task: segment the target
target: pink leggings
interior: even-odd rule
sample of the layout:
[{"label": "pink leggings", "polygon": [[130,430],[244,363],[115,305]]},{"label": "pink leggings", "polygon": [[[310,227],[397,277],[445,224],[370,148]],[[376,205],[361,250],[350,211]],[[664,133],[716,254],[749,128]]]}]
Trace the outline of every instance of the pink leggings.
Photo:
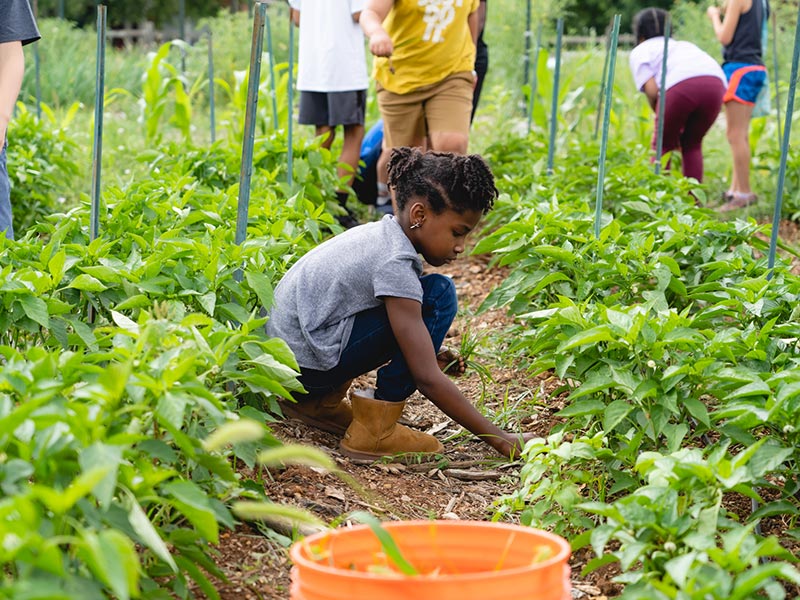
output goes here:
[{"label": "pink leggings", "polygon": [[[680,150],[682,155],[682,171],[684,176],[695,178],[702,183],[703,177],[702,139],[714,123],[721,109],[725,88],[721,79],[713,76],[698,76],[683,81],[668,89],[666,95],[662,149],[664,154],[674,150]],[[653,136],[652,147],[656,149],[656,137],[658,129],[658,112],[656,112],[655,127]]]}]

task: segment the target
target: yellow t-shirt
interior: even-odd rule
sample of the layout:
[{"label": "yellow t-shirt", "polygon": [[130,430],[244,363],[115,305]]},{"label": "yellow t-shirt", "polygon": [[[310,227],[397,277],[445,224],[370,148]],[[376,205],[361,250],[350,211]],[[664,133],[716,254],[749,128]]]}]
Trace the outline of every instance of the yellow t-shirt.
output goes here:
[{"label": "yellow t-shirt", "polygon": [[453,73],[474,70],[475,48],[467,20],[469,15],[477,10],[480,0],[394,0],[393,7],[382,24],[393,41],[394,49],[391,59],[376,57],[374,61],[374,78],[386,89],[395,93],[403,94],[424,86],[437,83]]}]

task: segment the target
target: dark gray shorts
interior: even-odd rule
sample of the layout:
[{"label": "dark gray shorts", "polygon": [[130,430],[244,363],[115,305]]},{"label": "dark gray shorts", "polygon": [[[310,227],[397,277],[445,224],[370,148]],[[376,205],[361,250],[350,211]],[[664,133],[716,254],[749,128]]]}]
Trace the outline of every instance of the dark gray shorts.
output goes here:
[{"label": "dark gray shorts", "polygon": [[363,125],[365,120],[366,90],[359,90],[355,91],[335,92],[319,92],[301,91],[300,98],[298,123],[306,125],[324,126],[353,125]]}]

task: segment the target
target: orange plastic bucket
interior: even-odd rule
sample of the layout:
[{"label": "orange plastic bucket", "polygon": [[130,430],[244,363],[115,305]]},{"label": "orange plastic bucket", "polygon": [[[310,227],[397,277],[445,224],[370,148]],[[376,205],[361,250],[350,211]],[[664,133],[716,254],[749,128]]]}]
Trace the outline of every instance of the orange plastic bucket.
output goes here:
[{"label": "orange plastic bucket", "polygon": [[404,575],[396,571],[386,558],[379,540],[368,526],[363,525],[314,534],[292,545],[290,553],[293,562],[291,600],[486,600],[492,598],[507,598],[515,600],[566,600],[570,598],[569,566],[570,546],[566,540],[548,532],[517,525],[476,521],[397,521],[382,524],[407,560],[420,575]]}]

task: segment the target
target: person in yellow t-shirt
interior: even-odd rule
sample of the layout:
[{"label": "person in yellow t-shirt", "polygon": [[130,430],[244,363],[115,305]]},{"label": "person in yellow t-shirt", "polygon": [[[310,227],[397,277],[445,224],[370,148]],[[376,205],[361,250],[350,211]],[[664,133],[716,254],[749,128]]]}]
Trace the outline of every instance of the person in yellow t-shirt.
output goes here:
[{"label": "person in yellow t-shirt", "polygon": [[431,150],[463,154],[467,152],[473,93],[476,79],[474,68],[478,27],[478,0],[368,0],[359,22],[369,41],[370,51],[375,55],[374,70],[379,107],[384,121],[384,135],[387,148],[402,147],[427,147]]}]

